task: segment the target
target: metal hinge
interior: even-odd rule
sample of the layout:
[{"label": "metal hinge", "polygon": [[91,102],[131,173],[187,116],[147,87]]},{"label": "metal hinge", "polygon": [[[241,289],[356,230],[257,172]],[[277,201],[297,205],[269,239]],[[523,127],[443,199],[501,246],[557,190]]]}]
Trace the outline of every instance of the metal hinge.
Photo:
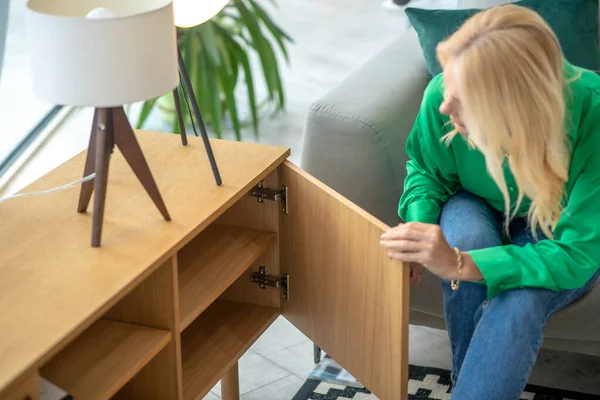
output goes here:
[{"label": "metal hinge", "polygon": [[250,191],[249,196],[256,197],[258,202],[262,203],[266,200],[277,201],[281,201],[282,206],[282,210],[287,214],[288,213],[287,198],[287,187],[283,186],[278,190],[272,189],[265,187],[264,181],[261,181]]},{"label": "metal hinge", "polygon": [[251,281],[258,284],[260,288],[265,289],[267,286],[277,288],[281,288],[283,292],[283,297],[289,302],[289,281],[290,279],[288,274],[283,274],[281,278],[278,279],[272,276],[268,275],[266,267],[260,265],[259,271],[251,275]]}]

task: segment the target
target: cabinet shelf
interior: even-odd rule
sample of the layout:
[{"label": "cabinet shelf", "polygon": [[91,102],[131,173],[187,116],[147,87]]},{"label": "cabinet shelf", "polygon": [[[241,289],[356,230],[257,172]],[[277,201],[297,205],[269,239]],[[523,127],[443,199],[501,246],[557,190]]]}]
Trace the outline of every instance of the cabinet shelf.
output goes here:
[{"label": "cabinet shelf", "polygon": [[210,226],[178,253],[179,279],[180,328],[182,331],[187,327],[215,300],[261,256],[276,242],[276,233],[215,224]]},{"label": "cabinet shelf", "polygon": [[225,300],[217,300],[195,321],[182,334],[183,385],[184,399],[189,400],[202,398],[248,349],[251,345],[271,324],[279,314],[279,310],[275,308],[248,304]]},{"label": "cabinet shelf", "polygon": [[161,350],[171,341],[171,333],[167,331],[114,321],[100,319],[89,328],[41,369],[40,375],[57,385],[77,399],[91,399],[98,400],[111,398]]}]

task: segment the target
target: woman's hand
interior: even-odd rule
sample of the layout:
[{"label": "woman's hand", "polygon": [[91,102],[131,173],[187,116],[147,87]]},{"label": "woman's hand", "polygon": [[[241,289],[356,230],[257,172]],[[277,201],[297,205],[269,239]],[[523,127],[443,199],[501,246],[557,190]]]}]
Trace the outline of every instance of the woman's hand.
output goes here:
[{"label": "woman's hand", "polygon": [[[413,284],[413,264],[420,264],[442,279],[452,280],[457,278],[457,255],[449,245],[445,239],[440,227],[437,225],[413,222],[398,225],[382,235],[381,240],[381,246],[389,250],[388,254],[390,258],[406,262],[411,263],[411,284]],[[414,280],[420,281],[420,275]]]}]

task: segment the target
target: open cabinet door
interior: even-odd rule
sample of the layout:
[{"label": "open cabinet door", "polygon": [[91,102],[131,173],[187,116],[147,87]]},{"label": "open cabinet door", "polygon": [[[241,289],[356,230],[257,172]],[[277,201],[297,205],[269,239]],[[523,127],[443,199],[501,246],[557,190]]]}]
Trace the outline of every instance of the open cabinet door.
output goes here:
[{"label": "open cabinet door", "polygon": [[289,274],[289,301],[282,301],[282,314],[371,391],[382,400],[406,400],[408,377],[409,270],[400,263],[388,259],[387,253],[379,244],[381,234],[387,229],[385,225],[291,163],[287,162],[281,166],[281,182],[288,187],[287,202],[288,213],[281,217],[281,272]]}]

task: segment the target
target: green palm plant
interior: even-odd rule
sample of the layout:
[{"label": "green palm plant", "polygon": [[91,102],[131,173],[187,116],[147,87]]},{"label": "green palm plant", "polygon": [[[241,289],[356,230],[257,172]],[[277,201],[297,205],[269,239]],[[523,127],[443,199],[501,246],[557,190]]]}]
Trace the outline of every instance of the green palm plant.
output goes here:
[{"label": "green palm plant", "polygon": [[[261,105],[273,104],[277,113],[285,108],[285,95],[280,73],[280,68],[274,47],[274,43],[288,63],[289,59],[286,43],[293,43],[291,37],[275,24],[265,9],[254,0],[232,0],[225,9],[208,22],[193,28],[178,28],[178,41],[205,123],[210,124],[217,138],[222,137],[224,118],[229,117],[237,139],[241,141],[241,126],[238,114],[239,102],[235,94],[240,82],[244,81],[254,132],[258,137],[259,109]],[[143,126],[154,107],[160,104],[170,109],[174,132],[179,133],[172,95],[168,94],[160,98],[147,101],[142,105],[137,123],[138,130]],[[266,98],[258,102],[253,71],[252,55],[257,55],[264,78]],[[182,110],[187,123],[190,123],[188,105],[180,90]]]}]

